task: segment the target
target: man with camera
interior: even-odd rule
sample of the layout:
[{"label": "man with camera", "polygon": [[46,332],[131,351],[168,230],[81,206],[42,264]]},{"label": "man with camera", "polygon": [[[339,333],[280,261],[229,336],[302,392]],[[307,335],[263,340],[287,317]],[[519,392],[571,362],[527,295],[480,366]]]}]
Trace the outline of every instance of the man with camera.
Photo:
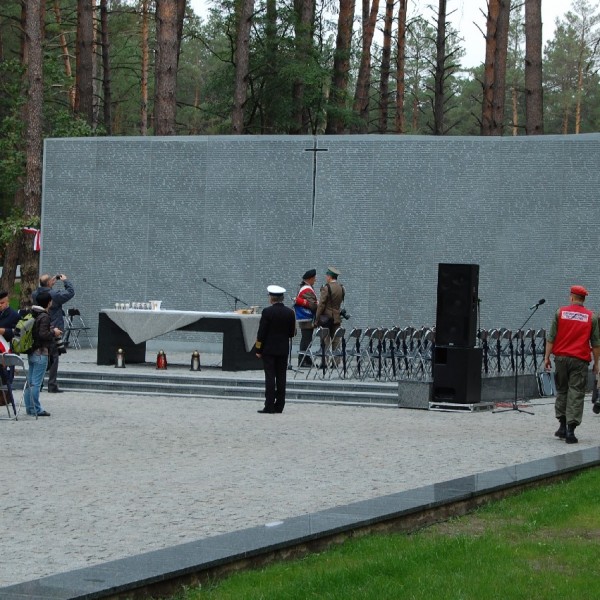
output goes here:
[{"label": "man with camera", "polygon": [[[63,305],[74,297],[75,293],[74,287],[65,274],[58,274],[53,277],[48,274],[44,274],[40,276],[40,285],[32,294],[33,303],[36,304],[37,295],[43,291],[49,292],[52,300],[49,312],[52,328],[56,328],[64,333],[64,316]],[[61,339],[50,350],[49,355],[48,378],[48,393],[61,393],[57,383],[57,374],[60,354],[67,352]],[[55,285],[59,280],[63,287],[54,288]]]},{"label": "man with camera", "polygon": [[[338,277],[341,273],[337,268],[332,267],[328,267],[325,274],[325,285],[321,287],[320,296],[315,318],[316,326],[325,327],[329,329],[332,339],[335,332],[340,326],[342,317],[349,318],[346,314],[342,314],[342,306],[345,296],[345,288],[337,281]],[[340,343],[339,339],[333,341],[332,347],[335,351]]]}]

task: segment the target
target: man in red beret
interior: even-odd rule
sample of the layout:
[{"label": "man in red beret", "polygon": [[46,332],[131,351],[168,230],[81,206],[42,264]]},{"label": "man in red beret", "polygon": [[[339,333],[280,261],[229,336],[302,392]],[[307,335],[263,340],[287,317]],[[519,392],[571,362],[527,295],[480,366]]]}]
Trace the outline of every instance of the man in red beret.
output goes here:
[{"label": "man in red beret", "polygon": [[583,412],[584,400],[591,354],[593,354],[593,372],[598,374],[598,363],[600,356],[600,333],[598,320],[591,311],[583,306],[588,291],[581,285],[573,285],[570,290],[570,305],[559,308],[553,320],[546,344],[545,355],[545,368],[551,370],[550,354],[555,354],[555,377],[557,394],[555,404],[555,414],[560,424],[554,435],[570,444],[579,442],[574,432],[576,427],[581,423]]}]

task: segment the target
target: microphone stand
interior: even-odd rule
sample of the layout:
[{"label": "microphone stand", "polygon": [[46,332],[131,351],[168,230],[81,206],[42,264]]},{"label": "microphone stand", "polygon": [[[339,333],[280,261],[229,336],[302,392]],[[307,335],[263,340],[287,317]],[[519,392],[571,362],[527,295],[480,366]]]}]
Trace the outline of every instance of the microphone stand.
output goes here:
[{"label": "microphone stand", "polygon": [[[535,413],[519,408],[517,400],[518,394],[518,360],[515,361],[514,386],[514,398],[512,403],[512,407],[507,409],[495,410],[492,412],[497,413],[512,411],[515,411],[532,415]],[[521,332],[525,326],[538,309],[541,303],[537,303],[533,308],[531,313],[525,321],[521,326],[518,331]]]},{"label": "microphone stand", "polygon": [[223,293],[228,297],[234,300],[234,310],[238,309],[237,308],[237,303],[239,302],[245,306],[249,306],[248,304],[233,294],[232,294],[208,281],[206,278],[203,278],[202,281],[207,284]]}]

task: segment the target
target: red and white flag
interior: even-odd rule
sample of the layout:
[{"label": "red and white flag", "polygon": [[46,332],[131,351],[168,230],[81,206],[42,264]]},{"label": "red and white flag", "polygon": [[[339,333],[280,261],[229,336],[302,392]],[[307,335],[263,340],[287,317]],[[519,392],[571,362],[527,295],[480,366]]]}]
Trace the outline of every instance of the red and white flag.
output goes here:
[{"label": "red and white flag", "polygon": [[39,252],[41,248],[41,232],[39,229],[31,227],[23,227],[23,232],[34,235],[33,244],[33,251]]}]

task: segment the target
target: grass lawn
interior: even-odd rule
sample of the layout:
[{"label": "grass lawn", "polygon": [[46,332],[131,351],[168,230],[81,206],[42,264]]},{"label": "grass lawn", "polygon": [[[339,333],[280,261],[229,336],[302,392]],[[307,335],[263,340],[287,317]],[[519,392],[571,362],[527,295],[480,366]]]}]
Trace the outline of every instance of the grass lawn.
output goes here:
[{"label": "grass lawn", "polygon": [[469,515],[429,527],[413,534],[371,535],[350,540],[336,548],[293,561],[279,563],[260,570],[237,573],[224,580],[198,588],[189,588],[175,596],[173,600],[358,599],[486,600],[491,599],[553,600],[582,600],[600,598],[600,578],[598,574],[598,556],[600,548],[600,468],[582,473],[568,481],[526,491],[518,495],[488,505]]}]

